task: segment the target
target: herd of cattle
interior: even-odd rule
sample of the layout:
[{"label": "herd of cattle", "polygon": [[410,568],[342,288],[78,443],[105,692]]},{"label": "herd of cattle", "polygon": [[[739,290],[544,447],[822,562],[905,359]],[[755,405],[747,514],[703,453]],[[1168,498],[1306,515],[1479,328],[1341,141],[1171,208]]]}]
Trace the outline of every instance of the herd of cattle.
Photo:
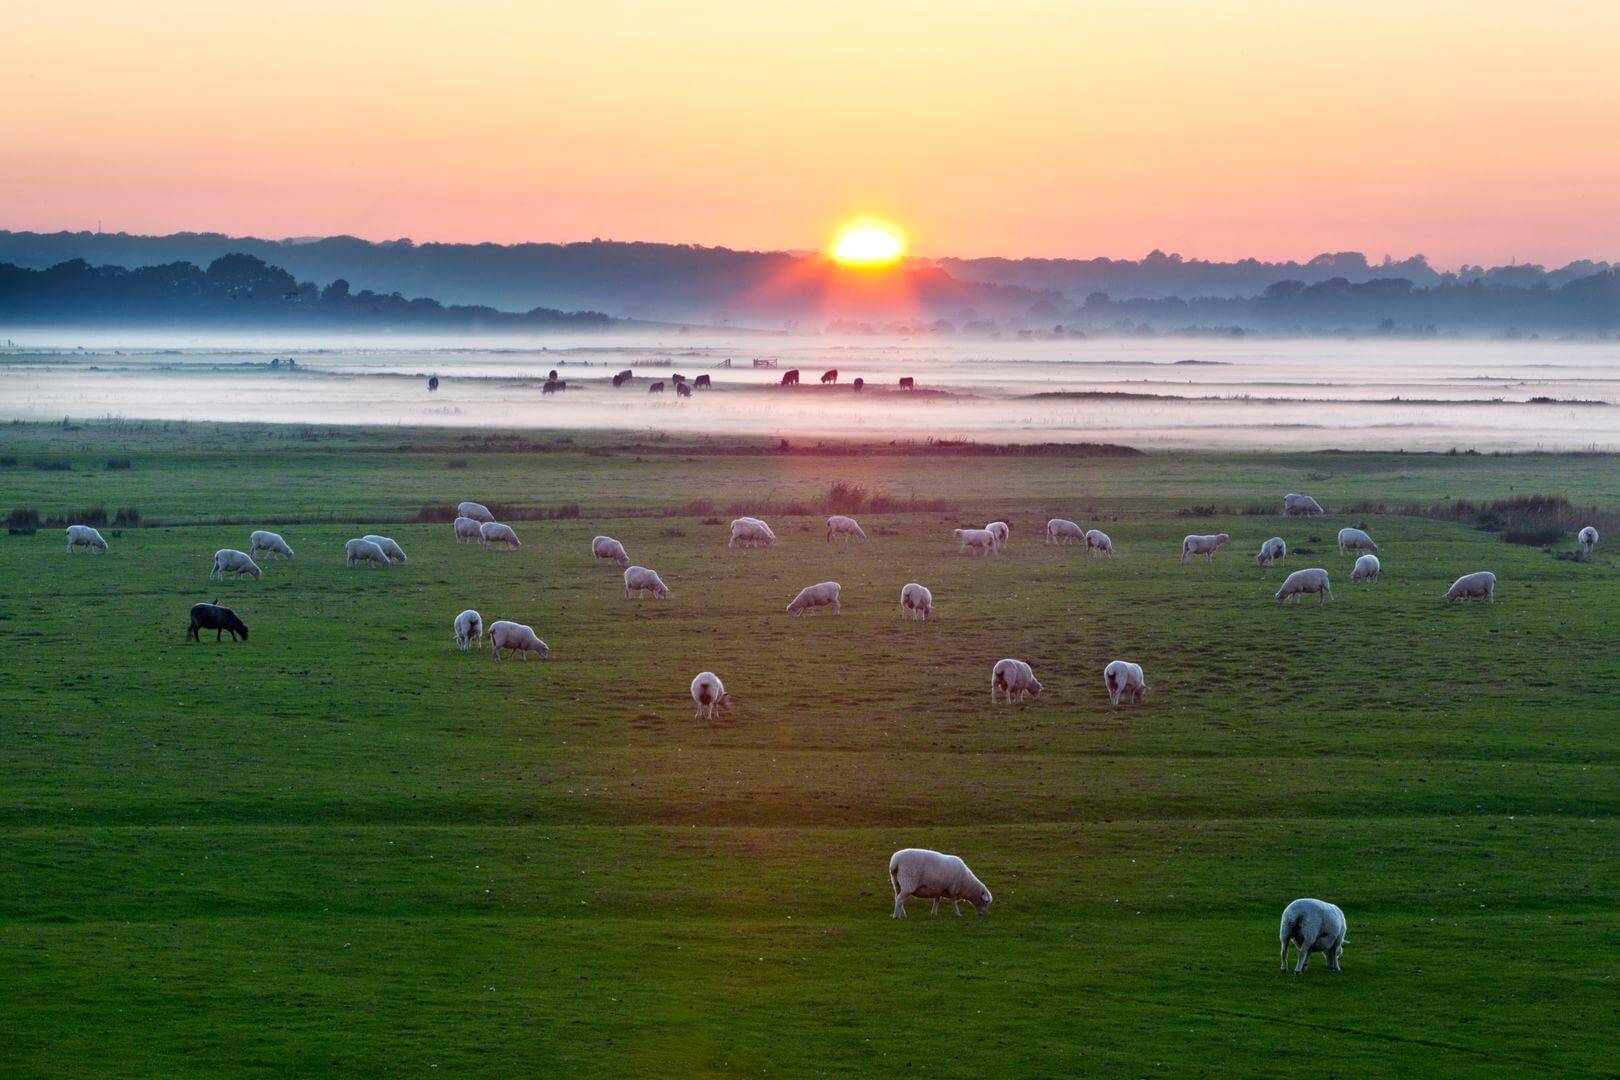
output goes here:
[{"label": "herd of cattle", "polygon": [[[683,374],[674,372],[669,381],[678,397],[690,398],[694,389],[707,389],[713,386],[710,374],[701,374],[690,380]],[[542,394],[549,395],[568,389],[568,384],[553,368],[542,385]],[[631,385],[634,380],[633,369],[624,369],[611,376],[611,384],[616,389]],[[783,387],[801,385],[800,372],[797,368],[783,372],[778,384]],[[820,376],[821,385],[836,385],[840,378],[838,369],[829,369]],[[657,379],[648,383],[647,394],[663,394],[666,389],[665,380]],[[906,376],[898,379],[898,388],[905,390],[915,390],[915,377]],[[858,376],[849,384],[857,392],[864,390],[865,380]],[[429,391],[436,391],[440,382],[436,376],[429,380]]]},{"label": "herd of cattle", "polygon": [[[993,895],[959,857],[910,847],[894,853],[889,865],[896,918],[904,917],[908,898],[932,899],[934,913],[945,899],[959,915],[963,900],[985,915]],[[1286,906],[1279,931],[1284,971],[1290,945],[1298,949],[1295,973],[1304,972],[1310,952],[1324,952],[1330,970],[1338,971],[1347,924],[1338,906],[1304,897]],[[465,652],[488,641],[492,657],[549,657],[549,648],[530,626],[502,619],[486,627],[478,611],[467,609],[454,618],[454,641]],[[215,553],[210,580],[263,574],[256,560],[293,559],[295,553],[280,534],[259,529],[250,534],[250,551],[223,549]],[[592,557],[622,566],[626,598],[668,599],[672,593],[656,570],[633,564],[622,542],[602,534],[591,541]],[[457,542],[476,542],[486,549],[501,543],[512,551],[522,546],[513,528],[497,521],[486,506],[470,501],[459,503],[453,527]],[[1044,689],[1027,661],[1006,657],[992,665],[990,702],[1020,703]],[[348,566],[384,567],[407,562],[405,551],[390,537],[368,534],[345,542]],[[1112,706],[1126,700],[1143,703],[1148,689],[1141,664],[1116,658],[1105,666],[1102,678]],[[1365,530],[1346,527],[1337,534],[1340,555],[1356,555],[1351,581],[1376,582],[1380,572],[1379,547]],[[1085,543],[1089,556],[1114,558],[1116,549],[1108,534],[1056,517],[1046,523],[1047,544]],[[249,629],[231,609],[215,604],[195,604],[186,637],[197,640],[206,628],[246,641]],[[960,553],[990,557],[1003,552],[1011,536],[1008,523],[996,520],[978,529],[954,529]],[[1274,597],[1280,604],[1314,593],[1322,605],[1332,598],[1328,572],[1320,567],[1292,571]],[[691,681],[690,692],[700,718],[712,719],[735,702],[717,675],[704,670]],[[834,580],[805,586],[786,607],[789,617],[826,608],[841,615],[841,585]],[[769,547],[777,541],[773,529],[761,518],[744,515],[731,522],[727,547]],[[1448,602],[1465,599],[1494,600],[1496,575],[1486,570],[1461,575],[1443,597]],[[909,582],[900,589],[901,615],[925,622],[933,611],[933,592],[921,583]],[[1223,533],[1186,535],[1179,561],[1202,555],[1208,563],[1232,537]],[[834,515],[826,520],[826,541],[866,541],[866,533],[852,516]],[[107,551],[108,544],[95,527],[75,525],[67,527],[67,550]],[[1321,516],[1325,510],[1310,496],[1289,494],[1284,499],[1283,516]],[[1274,536],[1262,542],[1255,563],[1270,567],[1288,558],[1285,539]],[[1581,550],[1588,557],[1599,540],[1597,530],[1588,525],[1577,534]]]}]

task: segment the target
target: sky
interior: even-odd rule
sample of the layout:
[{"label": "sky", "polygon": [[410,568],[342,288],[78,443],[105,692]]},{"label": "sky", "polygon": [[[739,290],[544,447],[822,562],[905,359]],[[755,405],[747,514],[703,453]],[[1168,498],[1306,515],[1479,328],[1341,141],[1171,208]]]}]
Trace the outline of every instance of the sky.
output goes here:
[{"label": "sky", "polygon": [[844,219],[873,214],[901,225],[917,254],[1135,258],[1155,248],[1200,258],[1307,258],[1324,250],[1426,256],[1439,266],[1620,257],[1620,4],[1559,2],[1153,2],[685,0],[681,3],[394,1],[254,5],[165,0],[144,4],[56,0],[7,10],[0,57],[0,229],[162,232],[193,230],[276,237],[337,234],[446,241],[648,240],[769,249],[822,249]]}]

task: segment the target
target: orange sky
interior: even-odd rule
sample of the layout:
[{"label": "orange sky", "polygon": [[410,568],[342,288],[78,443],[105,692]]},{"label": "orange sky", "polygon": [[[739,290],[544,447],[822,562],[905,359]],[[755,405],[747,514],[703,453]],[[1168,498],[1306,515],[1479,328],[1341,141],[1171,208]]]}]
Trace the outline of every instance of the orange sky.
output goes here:
[{"label": "orange sky", "polygon": [[437,240],[645,239],[762,248],[819,248],[842,219],[866,211],[900,222],[921,254],[1137,256],[1155,247],[1201,257],[1307,257],[1325,249],[1427,255],[1439,264],[1620,257],[1620,4],[1541,2],[958,2],[462,2],[96,3],[57,0],[8,8],[0,43],[0,228],[217,231],[273,236],[338,233]]}]

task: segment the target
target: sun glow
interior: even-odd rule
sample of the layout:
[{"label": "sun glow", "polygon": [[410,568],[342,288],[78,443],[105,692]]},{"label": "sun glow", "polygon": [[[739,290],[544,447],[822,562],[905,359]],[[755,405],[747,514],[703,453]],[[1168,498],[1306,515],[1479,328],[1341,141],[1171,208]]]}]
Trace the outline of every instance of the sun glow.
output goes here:
[{"label": "sun glow", "polygon": [[905,251],[904,239],[899,230],[886,223],[868,220],[849,223],[839,231],[831,247],[831,256],[840,263],[853,266],[878,266],[891,264],[899,260]]}]

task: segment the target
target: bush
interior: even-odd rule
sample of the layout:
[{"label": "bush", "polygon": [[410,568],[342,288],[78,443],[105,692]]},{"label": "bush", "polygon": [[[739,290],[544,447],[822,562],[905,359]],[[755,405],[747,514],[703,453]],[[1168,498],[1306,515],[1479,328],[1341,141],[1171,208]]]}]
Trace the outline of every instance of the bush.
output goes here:
[{"label": "bush", "polygon": [[11,510],[6,519],[6,526],[14,532],[25,529],[32,530],[40,524],[40,515],[36,508],[16,508]]},{"label": "bush", "polygon": [[13,455],[0,456],[0,467],[15,467],[19,464],[19,459]]},{"label": "bush", "polygon": [[852,515],[859,512],[867,503],[868,493],[863,486],[842,481],[836,481],[829,487],[826,498],[826,505],[831,512]]},{"label": "bush", "polygon": [[108,523],[108,514],[103,506],[95,506],[82,509],[73,510],[63,515],[53,515],[46,518],[45,524],[49,526],[64,526],[80,524],[100,527]]},{"label": "bush", "polygon": [[51,472],[72,471],[72,462],[67,459],[34,459],[33,466],[36,470]]},{"label": "bush", "polygon": [[1177,513],[1179,517],[1202,518],[1215,517],[1218,509],[1212,504],[1202,504],[1178,509]]},{"label": "bush", "polygon": [[109,470],[128,470],[132,468],[131,460],[127,458],[112,458],[107,460],[106,467]]},{"label": "bush", "polygon": [[114,518],[114,524],[121,526],[139,526],[142,522],[142,514],[138,508],[130,507],[117,508]]}]

